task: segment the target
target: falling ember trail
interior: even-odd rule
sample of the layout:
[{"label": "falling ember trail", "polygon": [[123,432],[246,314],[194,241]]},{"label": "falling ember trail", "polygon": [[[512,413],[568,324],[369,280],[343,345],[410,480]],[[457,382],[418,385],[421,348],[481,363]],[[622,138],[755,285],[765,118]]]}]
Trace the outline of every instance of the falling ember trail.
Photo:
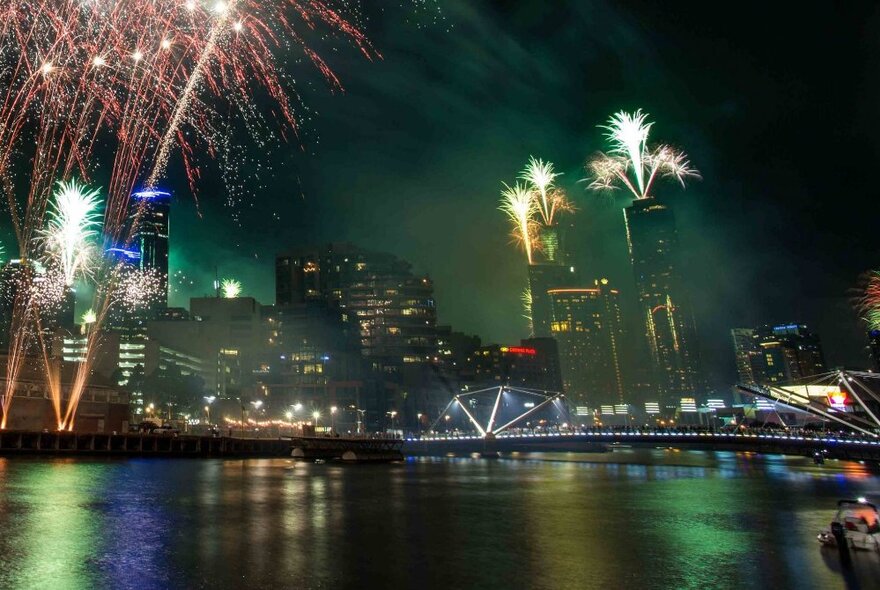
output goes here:
[{"label": "falling ember trail", "polygon": [[160,144],[160,148],[155,160],[153,170],[146,182],[146,188],[154,188],[164,172],[167,165],[174,139],[180,127],[182,120],[186,113],[196,88],[202,79],[204,70],[208,65],[214,54],[215,49],[222,34],[227,31],[226,23],[229,15],[235,8],[236,0],[231,0],[221,11],[221,15],[213,25],[207,42],[193,69],[180,97],[175,105],[173,114]]}]

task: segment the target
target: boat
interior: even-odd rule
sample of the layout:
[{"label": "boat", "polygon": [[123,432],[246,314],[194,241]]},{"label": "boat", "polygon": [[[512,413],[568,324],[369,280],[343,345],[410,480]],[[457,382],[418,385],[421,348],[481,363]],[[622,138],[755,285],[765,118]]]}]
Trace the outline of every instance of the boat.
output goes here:
[{"label": "boat", "polygon": [[322,464],[326,463],[326,460],[322,458],[315,459],[315,464]]},{"label": "boat", "polygon": [[874,551],[880,553],[880,518],[876,505],[870,503],[864,498],[859,498],[855,500],[838,500],[838,510],[829,527],[823,530],[818,534],[817,539],[822,545],[840,547],[840,541],[845,542],[845,547],[850,549]]}]

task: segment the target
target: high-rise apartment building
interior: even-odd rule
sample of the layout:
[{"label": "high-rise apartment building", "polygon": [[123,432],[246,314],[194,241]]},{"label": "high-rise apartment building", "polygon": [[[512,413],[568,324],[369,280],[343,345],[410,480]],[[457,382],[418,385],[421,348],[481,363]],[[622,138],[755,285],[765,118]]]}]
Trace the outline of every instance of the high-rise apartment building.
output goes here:
[{"label": "high-rise apartment building", "polygon": [[665,408],[672,407],[679,398],[695,395],[703,386],[695,340],[695,327],[687,296],[681,284],[678,266],[678,237],[673,212],[669,206],[653,198],[639,199],[624,210],[629,251],[634,272],[640,309],[652,365],[652,377],[657,394]]},{"label": "high-rise apartment building", "polygon": [[820,337],[808,329],[806,325],[793,323],[773,326],[766,325],[751,329],[733,329],[738,375],[740,382],[767,385],[786,384],[796,382],[802,379],[826,372],[826,367]]},{"label": "high-rise apartment building", "polygon": [[389,412],[395,412],[398,424],[414,424],[418,415],[444,405],[448,400],[449,390],[444,386],[439,357],[433,284],[429,277],[414,275],[409,263],[391,254],[367,250],[348,243],[335,243],[298,249],[276,257],[276,313],[284,314],[301,306],[325,306],[347,325],[363,362],[364,387],[358,395],[368,423],[375,427],[389,427]]},{"label": "high-rise apartment building", "polygon": [[552,289],[548,291],[552,307],[551,331],[558,344],[562,376],[566,394],[579,405],[597,407],[602,403],[622,403],[624,395],[620,364],[620,348],[622,344],[622,332],[619,302],[619,291],[610,287],[606,279],[596,280],[594,288],[572,288]]},{"label": "high-rise apartment building", "polygon": [[306,248],[276,257],[276,306],[283,307],[314,301],[324,301],[337,308],[348,320],[356,325],[362,354],[371,359],[377,368],[393,372],[400,364],[419,363],[433,360],[437,353],[436,315],[432,281],[426,276],[414,276],[409,263],[390,254],[366,250],[350,244],[330,244],[323,247]]}]

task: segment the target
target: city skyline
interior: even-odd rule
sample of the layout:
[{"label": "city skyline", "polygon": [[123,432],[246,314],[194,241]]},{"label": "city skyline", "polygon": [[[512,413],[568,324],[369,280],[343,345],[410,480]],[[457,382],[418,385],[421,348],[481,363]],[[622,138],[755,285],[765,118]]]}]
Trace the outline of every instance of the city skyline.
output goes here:
[{"label": "city skyline", "polygon": [[[321,117],[303,130],[300,146],[312,152],[303,161],[293,162],[287,149],[276,150],[268,159],[283,157],[286,165],[269,171],[258,186],[244,187],[245,193],[264,190],[269,196],[247,204],[261,214],[290,202],[291,186],[279,184],[293,172],[303,214],[290,225],[281,213],[269,215],[276,227],[263,231],[242,205],[209,198],[193,201],[181,183],[183,170],[170,167],[165,185],[175,195],[171,225],[171,305],[183,305],[190,297],[212,293],[219,277],[241,280],[242,292],[272,304],[271,259],[280,250],[306,242],[352,241],[411,260],[417,272],[431,275],[436,281],[439,322],[496,342],[515,341],[530,334],[519,310],[521,290],[510,288],[523,279],[509,248],[496,247],[507,232],[496,232],[500,220],[484,216],[495,200],[481,190],[463,207],[451,190],[449,200],[414,198],[418,211],[407,201],[422,188],[391,172],[406,159],[380,170],[383,200],[358,199],[333,211],[332,226],[308,208],[338,201],[338,193],[305,190],[306,183],[325,174],[337,156],[322,157],[310,132],[320,132]],[[812,247],[804,240],[794,252],[777,249],[745,262],[754,233],[787,235],[785,226],[767,229],[760,210],[750,212],[750,222],[735,227],[711,208],[727,200],[711,195],[720,185],[716,158],[734,143],[727,138],[707,143],[706,130],[675,116],[675,109],[662,104],[645,90],[624,86],[620,105],[633,110],[642,105],[656,114],[656,127],[674,146],[695,144],[691,160],[706,171],[703,180],[679,195],[661,186],[652,194],[677,212],[683,283],[694,296],[697,337],[711,387],[723,387],[731,382],[729,330],[738,326],[788,322],[805,323],[824,336],[830,366],[864,364],[867,354],[865,330],[849,300],[867,266],[847,260],[835,270],[818,274],[805,286],[786,279],[797,257]],[[589,173],[582,168],[602,144],[602,125],[609,111],[589,121],[598,107],[591,101],[573,129],[555,135],[555,143],[547,148],[547,137],[525,129],[516,145],[519,165],[506,168],[502,177],[510,178],[529,154],[532,162],[557,161],[556,180],[574,206],[564,217],[565,255],[581,281],[604,275],[620,288],[622,315],[630,333],[637,330],[641,313],[634,303],[638,290],[632,279],[620,213],[630,202],[625,198],[600,198],[583,189]],[[583,20],[584,12],[574,7],[515,10],[507,13],[490,7],[470,10],[452,7],[417,35],[395,35],[381,28],[377,38],[392,48],[437,42],[449,36],[449,27],[483,24],[511,36],[523,23],[549,23],[562,16]],[[352,103],[376,98],[354,96],[365,80],[346,57],[333,66],[354,85],[340,98],[340,109],[328,115],[341,130],[352,129],[339,121]],[[425,169],[431,178],[444,169],[454,172],[443,180],[465,179],[476,187],[483,186],[502,159],[491,157],[485,171],[460,174],[467,164],[433,163]],[[628,30],[641,15],[606,8],[593,16],[618,21],[620,30]],[[477,77],[447,88],[448,97],[456,93],[469,100]],[[206,179],[198,194],[215,191],[230,197],[234,187],[219,188],[211,177]],[[391,66],[374,62],[365,66],[391,75],[407,61],[405,55]],[[221,244],[210,239],[225,227],[219,216],[238,220]],[[470,238],[431,242],[440,226],[454,234],[467,233]],[[782,193],[777,205],[796,217],[800,208]],[[354,196],[364,184],[368,195],[376,189],[357,175],[349,189]],[[422,228],[428,210],[446,222]],[[392,24],[401,16],[393,12],[372,18]],[[626,47],[611,46],[606,39],[597,45],[606,50],[627,53]],[[376,154],[365,154],[364,162],[393,152],[383,145]],[[432,149],[452,150],[457,143],[447,138]],[[755,286],[754,271],[776,273]],[[828,285],[826,276],[836,273],[850,278]],[[300,165],[321,164],[308,175],[299,173]],[[375,210],[366,214],[358,208],[363,201]],[[524,104],[514,100],[511,106],[521,115]],[[392,215],[375,217],[397,205]],[[783,134],[774,134],[777,143],[787,139]],[[492,55],[499,65],[506,55]],[[243,161],[242,174],[247,175],[248,163]],[[205,217],[192,219],[196,209]],[[668,34],[668,23],[658,34]]]},{"label": "city skyline", "polygon": [[855,588],[876,585],[880,537],[880,273],[872,212],[880,94],[880,4],[676,3],[600,0],[0,0],[0,184],[5,211],[0,222],[0,588],[553,588]]},{"label": "city skyline", "polygon": [[[817,162],[794,165],[791,156],[817,157],[794,149],[813,133],[824,155],[847,170],[859,168],[848,159],[868,157],[871,151],[835,148],[861,136],[852,122],[817,116],[834,110],[843,98],[803,75],[797,81],[824,100],[809,104],[772,101],[726,102],[723,91],[747,73],[732,68],[730,81],[722,77],[721,88],[701,87],[690,74],[675,82],[677,72],[703,64],[696,50],[684,52],[685,65],[649,70],[681,91],[684,81],[709,105],[693,111],[691,102],[672,100],[672,89],[655,90],[632,82],[594,96],[587,82],[569,97],[561,98],[555,69],[548,72],[553,108],[536,112],[544,131],[532,124],[501,132],[503,146],[481,142],[476,136],[501,126],[500,116],[483,120],[446,118],[463,136],[458,141],[439,131],[437,116],[457,104],[464,113],[474,112],[479,83],[496,67],[503,71],[508,56],[491,50],[475,75],[446,88],[440,97],[425,97],[426,107],[392,114],[396,102],[384,103],[389,94],[410,87],[403,74],[422,75],[405,52],[414,48],[433,54],[442,42],[461,43],[440,28],[401,38],[384,31],[378,35],[388,54],[384,62],[366,66],[364,74],[343,64],[341,75],[348,88],[345,96],[328,98],[330,108],[312,124],[320,144],[304,143],[310,155],[274,154],[283,163],[271,185],[278,196],[244,209],[241,228],[226,220],[230,212],[206,189],[200,201],[201,220],[185,190],[177,191],[172,230],[194,236],[190,244],[172,253],[172,266],[198,281],[183,297],[208,293],[215,269],[241,279],[247,292],[270,302],[273,246],[249,230],[248,220],[277,211],[281,219],[273,224],[289,243],[351,240],[405,257],[436,280],[439,320],[495,341],[513,341],[526,335],[518,294],[500,286],[518,280],[520,256],[509,250],[506,226],[495,210],[498,179],[511,179],[530,153],[554,161],[563,175],[558,179],[579,209],[573,216],[579,239],[569,248],[586,276],[608,276],[628,298],[633,291],[620,210],[627,203],[598,200],[583,190],[583,161],[600,145],[601,133],[597,128],[616,108],[641,106],[653,114],[662,138],[686,147],[705,178],[682,192],[664,186],[659,193],[675,207],[689,275],[704,281],[693,304],[708,373],[730,377],[728,330],[739,325],[795,321],[811,325],[825,338],[830,364],[852,364],[862,359],[861,326],[849,304],[849,291],[857,285],[859,274],[871,267],[870,248],[855,248],[851,255],[840,255],[839,239],[868,240],[868,220],[854,219],[857,230],[843,232],[845,212],[824,194],[834,193],[826,177],[800,170],[821,170]],[[608,7],[596,11],[594,24],[583,24],[584,15],[574,8],[547,9],[549,22],[569,16],[581,27],[609,26],[612,32],[599,37],[599,55],[618,55],[637,62],[643,51],[631,44],[612,43],[642,20],[655,19],[658,27],[648,35],[659,43],[672,38],[680,28],[661,15]],[[422,119],[437,138],[430,166],[400,147],[369,147],[377,152],[360,164],[376,126],[355,116],[367,106],[396,120]],[[453,7],[443,13],[447,24],[489,31],[511,43],[522,35],[529,15]],[[790,77],[765,80],[765,91],[788,101],[799,94]],[[774,37],[747,49],[758,58],[784,53],[784,38]],[[466,283],[485,311],[481,317],[469,317],[458,283]],[[218,227],[240,245],[209,250],[204,244]],[[515,100],[507,117],[518,122],[540,93],[529,89],[528,100]],[[575,51],[573,43],[558,39],[541,51],[560,59]],[[805,286],[797,281],[813,269],[818,259],[837,263]],[[821,253],[810,239],[791,247],[800,233],[813,236],[832,232]],[[733,128],[751,123],[761,140],[738,140]],[[350,180],[331,171],[345,160],[353,161]],[[712,29],[736,40],[735,21]],[[456,153],[487,156],[477,168]],[[730,286],[739,285],[755,297],[730,297]],[[857,79],[867,62],[845,63]],[[390,76],[390,85],[378,85],[365,77]],[[701,36],[683,41],[696,49],[707,42]],[[561,120],[575,121],[572,129],[560,131]],[[454,239],[449,241],[439,227],[449,225]],[[817,63],[841,61],[815,54]],[[790,118],[814,122],[808,130]],[[767,163],[753,168],[741,163],[751,161]],[[717,124],[725,132],[707,136]],[[838,222],[819,225],[819,217]],[[524,84],[517,76],[509,84]]]}]

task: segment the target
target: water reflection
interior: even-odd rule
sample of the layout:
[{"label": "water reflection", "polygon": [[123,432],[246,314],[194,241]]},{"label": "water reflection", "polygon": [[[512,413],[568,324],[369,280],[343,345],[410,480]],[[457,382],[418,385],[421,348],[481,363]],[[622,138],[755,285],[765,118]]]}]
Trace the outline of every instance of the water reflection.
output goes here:
[{"label": "water reflection", "polygon": [[168,460],[83,461],[0,458],[0,587],[116,588],[335,587],[511,588],[628,587],[648,588],[865,587],[880,564],[847,573],[817,547],[814,534],[830,520],[838,497],[880,496],[880,481],[862,465],[847,462],[815,467],[808,459],[757,456],[739,453],[692,453],[663,450],[626,450],[607,455],[517,454],[493,462],[472,457],[420,457],[396,465],[358,466],[295,464],[288,460]]}]

